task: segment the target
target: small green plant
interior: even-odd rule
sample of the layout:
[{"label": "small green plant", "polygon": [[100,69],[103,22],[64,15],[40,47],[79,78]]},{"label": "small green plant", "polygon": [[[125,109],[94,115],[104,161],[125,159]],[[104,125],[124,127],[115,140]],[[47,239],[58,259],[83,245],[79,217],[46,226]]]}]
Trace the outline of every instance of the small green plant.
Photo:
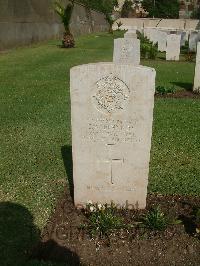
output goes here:
[{"label": "small green plant", "polygon": [[124,24],[120,21],[118,22],[116,22],[118,28],[116,29],[119,31],[120,31],[120,27]]},{"label": "small green plant", "polygon": [[141,44],[141,56],[144,58],[149,59],[153,59],[155,60],[157,56],[158,52],[158,48],[157,44],[154,44],[145,37],[144,36],[144,35],[139,32],[137,32],[137,35],[140,40]]},{"label": "small green plant", "polygon": [[168,224],[169,223],[167,218],[163,212],[161,210],[159,206],[157,207],[152,209],[144,216],[143,220],[143,224],[147,227],[152,230],[157,230],[161,231],[165,230]]},{"label": "small green plant", "polygon": [[149,47],[149,59],[151,59],[155,60],[157,56],[158,52],[158,49],[157,44],[151,44]]},{"label": "small green plant", "polygon": [[181,55],[182,53],[185,57],[185,60],[189,62],[193,62],[195,58],[196,53],[192,51],[190,51],[189,47],[189,43],[190,42],[186,41],[184,46],[182,47],[181,48]]},{"label": "small green plant", "polygon": [[86,208],[86,214],[89,220],[89,224],[90,225],[86,226],[89,231],[92,235],[97,235],[101,237],[107,235],[113,230],[122,228],[126,225],[124,225],[122,219],[115,214],[116,210],[115,206],[113,205],[109,206],[107,205],[95,204],[89,203]]},{"label": "small green plant", "polygon": [[165,86],[157,86],[156,89],[156,94],[160,94],[163,95],[167,94],[171,94],[175,93],[175,87],[173,86],[169,87]]},{"label": "small green plant", "polygon": [[181,47],[181,53],[185,54],[188,53],[189,49],[189,43],[190,42],[186,41],[184,46]]}]

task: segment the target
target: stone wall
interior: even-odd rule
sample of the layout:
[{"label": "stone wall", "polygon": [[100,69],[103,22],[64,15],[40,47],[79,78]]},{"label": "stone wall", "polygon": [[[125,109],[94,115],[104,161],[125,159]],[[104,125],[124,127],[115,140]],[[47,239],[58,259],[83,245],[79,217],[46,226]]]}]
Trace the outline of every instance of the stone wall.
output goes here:
[{"label": "stone wall", "polygon": [[[199,20],[185,19],[164,19],[154,18],[156,19],[150,18],[120,18],[118,21],[120,20],[123,24],[121,28],[128,29],[134,27],[140,28],[155,27],[161,28],[178,29],[185,30],[183,29],[190,30],[199,30],[200,28],[200,22]],[[117,28],[116,22],[114,28]]]},{"label": "stone wall", "polygon": [[[61,37],[64,29],[58,17],[55,13],[53,9],[53,0],[0,0],[0,50],[11,48],[16,46],[29,44],[35,42]],[[73,32],[75,36],[88,33],[95,31],[104,31],[108,27],[103,14],[93,11],[86,11],[85,7],[76,5],[73,14],[71,23],[71,27]],[[67,0],[62,1],[67,3]]]}]

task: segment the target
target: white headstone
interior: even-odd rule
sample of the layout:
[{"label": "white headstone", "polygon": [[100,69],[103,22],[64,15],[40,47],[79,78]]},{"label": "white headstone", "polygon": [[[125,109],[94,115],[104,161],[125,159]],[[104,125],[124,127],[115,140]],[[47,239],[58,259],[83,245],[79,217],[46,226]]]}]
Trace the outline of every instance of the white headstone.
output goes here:
[{"label": "white headstone", "polygon": [[154,44],[158,43],[159,35],[158,37],[159,33],[158,30],[153,28],[149,30],[149,37],[150,41],[154,43]]},{"label": "white headstone", "polygon": [[144,31],[144,36],[148,38],[147,39],[151,40],[150,39],[151,32],[151,28],[145,28]]},{"label": "white headstone", "polygon": [[197,43],[199,40],[199,35],[197,31],[192,31],[189,36],[189,50],[192,52],[196,52],[197,44]]},{"label": "white headstone", "polygon": [[153,116],[155,84],[155,70],[147,67],[109,63],[99,63],[79,66],[71,68],[71,105],[72,127],[73,165],[74,189],[74,195],[75,205],[79,207],[84,207],[88,200],[97,203],[110,204],[112,200],[116,204],[123,206],[127,203],[135,207],[141,208],[145,208],[146,202],[149,166]]},{"label": "white headstone", "polygon": [[182,32],[181,35],[181,47],[184,46],[185,46],[186,42],[187,41],[188,41],[187,37],[188,39],[188,36],[186,32]]},{"label": "white headstone", "polygon": [[114,44],[113,61],[115,63],[126,63],[130,64],[139,65],[140,63],[140,40],[139,40],[135,38],[120,38],[114,40]]},{"label": "white headstone", "polygon": [[166,56],[166,60],[171,61],[179,61],[180,51],[180,47],[181,35],[174,34],[170,34],[168,35],[167,36],[167,43]]},{"label": "white headstone", "polygon": [[200,93],[200,42],[198,42],[197,47],[196,63],[195,71],[194,84],[193,91],[199,93]]},{"label": "white headstone", "polygon": [[165,52],[166,51],[167,43],[167,33],[162,31],[159,31],[158,36],[158,50],[162,52]]},{"label": "white headstone", "polygon": [[149,39],[149,28],[144,28],[144,36]]},{"label": "white headstone", "polygon": [[129,30],[124,34],[124,38],[137,38],[137,36],[136,29],[134,28]]}]

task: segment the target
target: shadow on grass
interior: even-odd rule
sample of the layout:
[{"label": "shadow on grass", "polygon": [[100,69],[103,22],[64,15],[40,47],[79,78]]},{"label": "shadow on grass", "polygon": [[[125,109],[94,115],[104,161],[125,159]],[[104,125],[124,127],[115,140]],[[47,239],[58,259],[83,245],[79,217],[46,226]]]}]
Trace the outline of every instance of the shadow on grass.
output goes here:
[{"label": "shadow on grass", "polygon": [[33,221],[33,217],[29,211],[25,207],[18,204],[13,203],[9,202],[2,202],[0,205],[0,266],[10,266],[14,265],[19,266],[27,265],[26,266],[32,265],[36,266],[58,265],[57,262],[66,262],[70,265],[79,265],[79,259],[77,255],[73,252],[66,248],[59,246],[56,242],[52,240],[42,243],[40,240],[40,230],[34,225]]},{"label": "shadow on grass", "polygon": [[188,91],[192,91],[193,89],[193,84],[191,83],[177,82],[172,82],[170,83],[176,86],[180,87]]},{"label": "shadow on grass", "polygon": [[33,222],[33,218],[29,211],[24,207],[20,205],[8,202],[2,202],[0,205],[0,265],[24,265],[25,261],[27,261],[30,254],[30,250],[39,240],[40,231],[34,226]]},{"label": "shadow on grass", "polygon": [[163,57],[159,56],[157,56],[157,60],[158,59],[162,61],[166,61],[167,60]]},{"label": "shadow on grass", "polygon": [[61,149],[62,156],[65,168],[66,173],[68,180],[69,187],[70,191],[70,196],[71,194],[72,199],[74,199],[74,191],[73,174],[73,168],[72,151],[72,147],[68,145],[64,146]]}]

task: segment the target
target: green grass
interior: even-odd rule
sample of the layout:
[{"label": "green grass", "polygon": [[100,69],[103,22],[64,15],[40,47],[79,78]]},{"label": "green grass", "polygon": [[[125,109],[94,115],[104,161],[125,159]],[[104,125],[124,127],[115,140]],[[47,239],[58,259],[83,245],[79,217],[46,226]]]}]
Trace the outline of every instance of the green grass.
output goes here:
[{"label": "green grass", "polygon": [[199,118],[200,114],[200,100],[182,99],[157,99],[155,103],[154,116],[154,126],[152,144],[152,148],[150,170],[150,178],[149,191],[165,194],[181,194],[200,195],[200,167],[199,163],[200,157],[200,134],[199,130],[200,122]]},{"label": "green grass", "polygon": [[[112,61],[113,39],[121,35],[121,33],[117,33],[113,36],[103,33],[80,37],[77,40],[75,49],[66,50],[58,47],[59,41],[53,41],[29,47],[16,49],[0,54],[0,141],[1,145],[0,154],[0,202],[8,202],[19,205],[26,209],[32,217],[32,223],[40,229],[44,226],[55,205],[56,199],[60,196],[67,181],[67,177],[62,156],[70,149],[71,143],[70,112],[69,77],[69,71],[72,66],[91,62]],[[153,136],[151,158],[149,192],[155,192],[165,194],[185,194],[200,195],[200,135],[199,131],[200,101],[191,99],[157,99],[155,103]],[[194,63],[182,62],[167,62],[161,58],[157,60],[142,61],[142,64],[154,67],[157,72],[156,85],[175,85],[176,89],[190,89],[192,85],[194,72]],[[67,173],[70,178],[70,161],[65,162],[68,166]],[[1,225],[6,223],[2,218]]]}]

